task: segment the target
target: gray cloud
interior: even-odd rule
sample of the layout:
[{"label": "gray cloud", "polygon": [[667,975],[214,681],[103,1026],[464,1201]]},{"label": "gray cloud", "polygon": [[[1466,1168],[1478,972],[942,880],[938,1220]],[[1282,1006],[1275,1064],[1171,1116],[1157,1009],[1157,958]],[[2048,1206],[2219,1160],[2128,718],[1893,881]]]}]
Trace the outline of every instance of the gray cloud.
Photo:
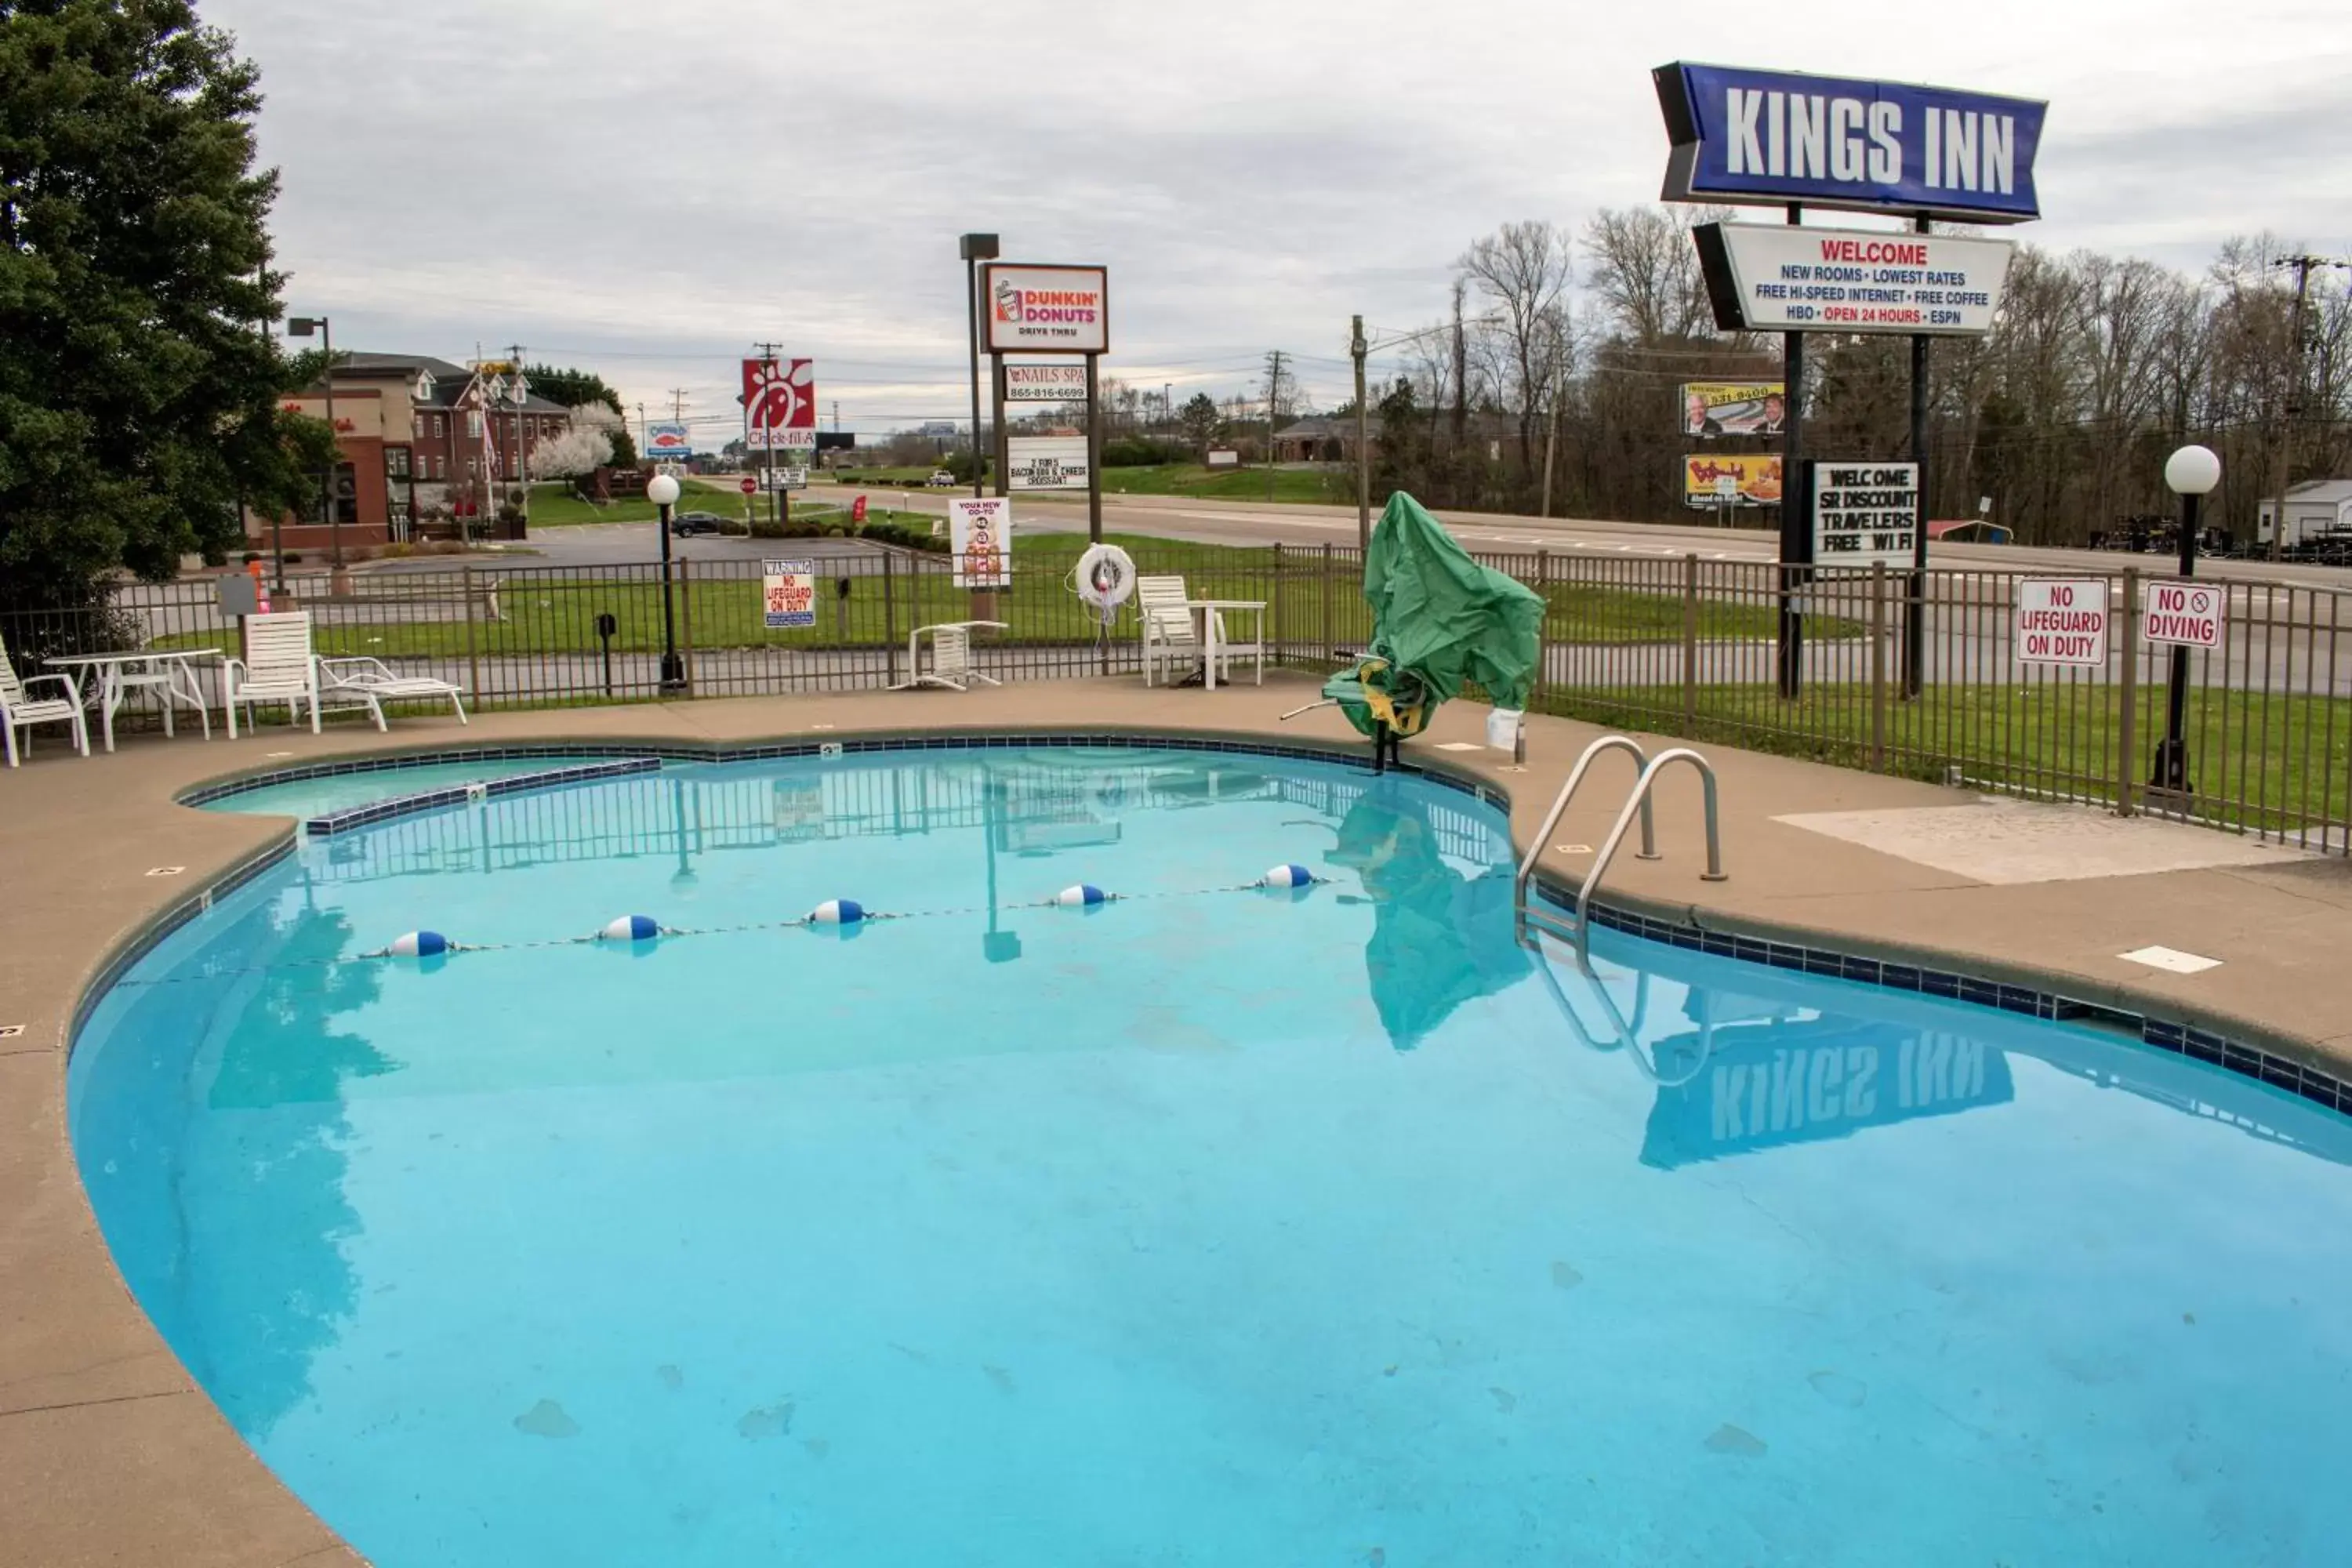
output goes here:
[{"label": "gray cloud", "polygon": [[[1664,151],[1647,70],[1679,53],[1719,57],[1755,37],[1753,5],[1690,4],[1636,15],[1518,0],[1465,0],[1452,6],[1199,0],[1182,9],[1002,0],[985,9],[890,0],[849,8],[729,0],[651,6],[617,0],[341,7],[301,0],[201,0],[207,19],[231,28],[264,71],[263,150],[286,180],[276,222],[296,310],[332,311],[339,342],[458,355],[510,340],[597,369],[649,403],[683,385],[705,415],[731,416],[731,361],[760,337],[817,357],[826,395],[864,429],[962,408],[963,308],[956,233],[998,228],[1011,256],[1110,265],[1118,336],[1109,373],[1221,392],[1244,386],[1266,347],[1299,353],[1312,391],[1339,395],[1348,314],[1408,329],[1441,312],[1451,260],[1471,237],[1517,217],[1581,223],[1595,208],[1654,200]],[[2046,0],[1981,0],[1971,31],[1756,63],[1977,84],[2053,100],[2040,171],[2048,220],[2024,236],[2053,246],[2089,243],[2197,267],[2222,235],[2247,228],[2352,235],[2341,168],[2352,132],[2332,110],[2341,63],[2311,57],[2309,6],[2242,6],[2224,27],[2188,0],[2047,5]],[[1775,12],[1777,37],[1843,11],[1805,0]]]}]

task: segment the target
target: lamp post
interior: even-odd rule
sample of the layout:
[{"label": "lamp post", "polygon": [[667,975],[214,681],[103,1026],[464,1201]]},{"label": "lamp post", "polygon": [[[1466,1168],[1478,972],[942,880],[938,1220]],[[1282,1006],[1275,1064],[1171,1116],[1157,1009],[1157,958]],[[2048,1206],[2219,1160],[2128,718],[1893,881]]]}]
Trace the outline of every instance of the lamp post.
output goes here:
[{"label": "lamp post", "polygon": [[[2178,448],[2168,458],[2164,468],[2165,484],[2180,498],[2179,571],[2183,579],[2194,576],[2201,499],[2218,485],[2222,468],[2218,456],[2205,446],[2193,444]],[[2151,779],[2152,787],[2186,795],[2194,789],[2188,774],[2184,733],[2189,654],[2186,645],[2176,644],[2171,650],[2166,735],[2158,750]]]},{"label": "lamp post", "polygon": [[677,479],[667,473],[656,473],[646,486],[646,497],[656,506],[662,584],[664,631],[664,648],[660,666],[659,690],[664,697],[685,694],[686,687],[683,661],[676,647],[674,602],[672,591],[671,510],[681,493]]},{"label": "lamp post", "polygon": [[[335,452],[329,464],[323,497],[331,537],[331,557],[332,569],[339,576],[345,566],[341,540],[338,489],[340,468],[340,439],[335,422],[331,320],[321,315],[314,318],[294,317],[287,321],[287,332],[293,337],[320,336],[326,360],[325,381],[325,415]],[[278,568],[282,584],[282,558]]]},{"label": "lamp post", "polygon": [[999,237],[993,234],[967,233],[959,237],[960,255],[967,263],[967,298],[971,398],[971,442],[973,494],[976,499],[984,496],[983,467],[981,456],[982,399],[980,374],[981,348],[977,274],[978,262],[998,258],[1000,251]]}]

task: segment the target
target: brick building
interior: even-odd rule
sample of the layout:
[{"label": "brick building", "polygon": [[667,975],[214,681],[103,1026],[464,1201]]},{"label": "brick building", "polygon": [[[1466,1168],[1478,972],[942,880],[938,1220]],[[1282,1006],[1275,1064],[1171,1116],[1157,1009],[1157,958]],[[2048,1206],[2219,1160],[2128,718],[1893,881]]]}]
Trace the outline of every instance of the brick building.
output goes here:
[{"label": "brick building", "polygon": [[[412,538],[420,523],[446,526],[446,520],[470,515],[496,518],[499,487],[520,481],[523,449],[562,431],[572,411],[536,394],[514,403],[511,378],[423,355],[353,353],[339,354],[331,378],[340,467],[335,488],[342,545],[348,552]],[[323,550],[331,544],[331,530],[312,508],[285,520],[284,542],[288,549]],[[286,408],[324,419],[328,387],[322,382],[285,401]],[[268,520],[248,517],[247,534],[260,546],[268,543]]]}]

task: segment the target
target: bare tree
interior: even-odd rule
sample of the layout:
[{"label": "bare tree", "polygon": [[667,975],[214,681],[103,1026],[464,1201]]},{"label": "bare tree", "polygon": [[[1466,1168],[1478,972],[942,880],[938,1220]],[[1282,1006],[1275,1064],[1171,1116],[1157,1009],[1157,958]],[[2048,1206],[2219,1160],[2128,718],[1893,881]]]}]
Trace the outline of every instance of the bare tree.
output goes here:
[{"label": "bare tree", "polygon": [[1682,216],[1654,207],[1601,210],[1586,226],[1583,242],[1587,255],[1586,283],[1606,310],[1612,327],[1628,342],[1645,347],[1713,336],[1716,325],[1688,225],[1722,216],[1712,209],[1682,209]]},{"label": "bare tree", "polygon": [[1533,426],[1549,384],[1567,310],[1567,293],[1571,279],[1570,238],[1565,229],[1546,221],[1507,223],[1494,234],[1474,241],[1458,262],[1459,272],[1491,302],[1507,375],[1505,399],[1517,414],[1521,473],[1532,468]]}]

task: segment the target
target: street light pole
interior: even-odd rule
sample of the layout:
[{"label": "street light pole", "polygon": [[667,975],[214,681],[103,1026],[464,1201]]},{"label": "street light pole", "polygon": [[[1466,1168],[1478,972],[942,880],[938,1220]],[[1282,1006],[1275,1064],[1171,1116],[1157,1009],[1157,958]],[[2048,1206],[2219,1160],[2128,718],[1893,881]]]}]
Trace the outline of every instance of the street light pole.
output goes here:
[{"label": "street light pole", "polygon": [[329,426],[332,453],[329,461],[322,499],[331,536],[331,562],[337,575],[345,568],[340,530],[341,521],[338,489],[341,465],[340,438],[335,421],[331,320],[325,316],[288,319],[287,330],[289,336],[307,337],[315,333],[321,338],[325,361],[325,418]]},{"label": "street light pole", "polygon": [[977,270],[980,261],[995,259],[1000,254],[999,237],[993,234],[966,233],[959,238],[960,256],[967,262],[967,299],[971,414],[971,448],[973,466],[972,492],[976,500],[985,495],[984,468],[981,454],[982,395],[980,374],[981,347]]},{"label": "street light pole", "polygon": [[675,615],[672,588],[671,510],[681,490],[676,479],[666,473],[656,473],[646,486],[646,498],[656,506],[662,584],[664,646],[660,667],[659,689],[664,697],[681,695],[687,690],[683,662],[676,645]]},{"label": "street light pole", "polygon": [[[2218,456],[2206,447],[2192,444],[2175,450],[2163,469],[2166,483],[2180,499],[2179,571],[2183,579],[2194,576],[2201,499],[2217,486],[2222,470]],[[2176,643],[2171,650],[2166,735],[2158,749],[2151,779],[2152,787],[2185,796],[2194,789],[2189,778],[2185,742],[2185,721],[2189,651],[2187,646]]]}]

